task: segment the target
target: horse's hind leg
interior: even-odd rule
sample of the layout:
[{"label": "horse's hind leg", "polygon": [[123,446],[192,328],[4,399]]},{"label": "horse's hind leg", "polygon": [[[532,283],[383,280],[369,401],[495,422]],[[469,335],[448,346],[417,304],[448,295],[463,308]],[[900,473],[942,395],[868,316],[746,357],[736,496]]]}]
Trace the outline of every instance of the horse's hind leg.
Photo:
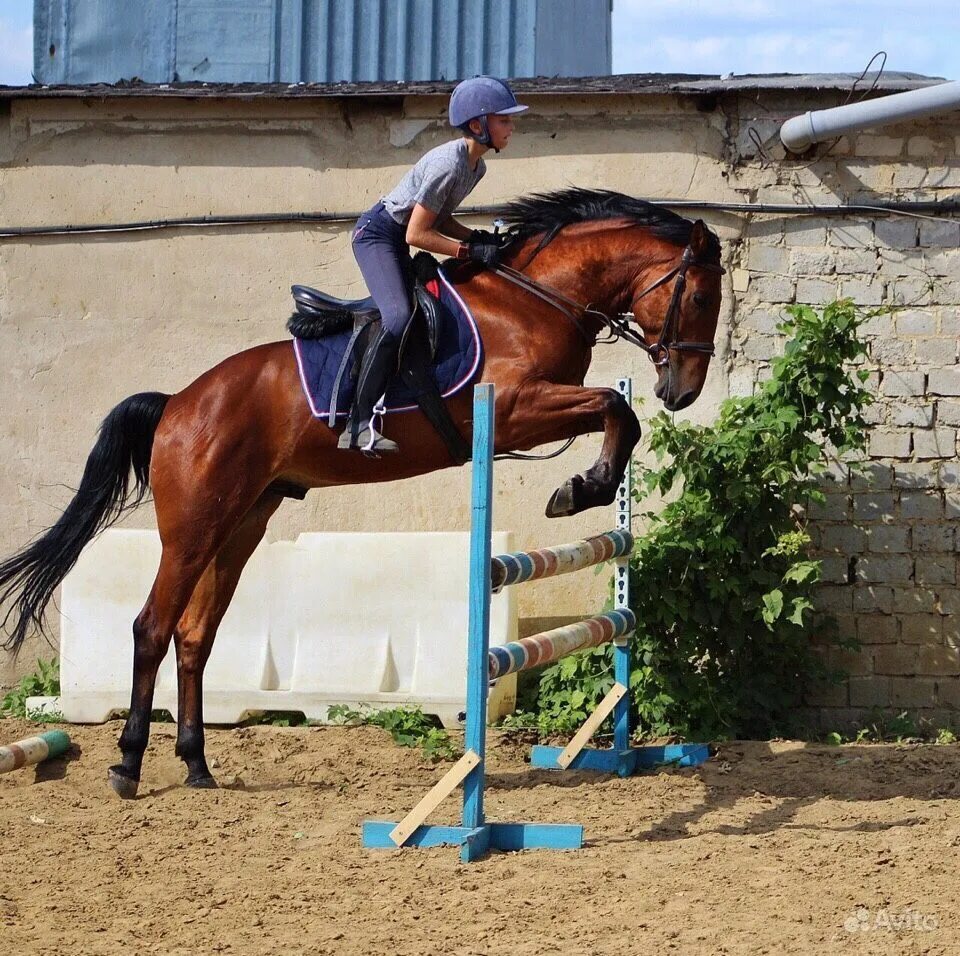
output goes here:
[{"label": "horse's hind leg", "polygon": [[152,480],[161,537],[164,543],[158,572],[146,604],[134,623],[134,667],[130,712],[119,742],[122,753],[121,763],[109,769],[109,783],[122,798],[134,798],[138,789],[143,756],[148,742],[150,719],[157,672],[179,621],[183,615],[201,577],[222,546],[242,522],[261,492],[249,479],[246,487],[234,487],[232,497],[218,490],[212,482],[194,481],[206,492],[195,496],[178,471],[173,478],[163,473],[160,481]]},{"label": "horse's hind leg", "polygon": [[186,763],[188,775],[185,783],[192,787],[214,787],[215,783],[208,769],[205,757],[202,706],[202,676],[220,623],[233,597],[243,569],[262,538],[269,520],[283,500],[281,495],[264,493],[206,568],[174,632],[178,671],[178,730],[176,753]]},{"label": "horse's hind leg", "polygon": [[139,784],[143,755],[148,744],[150,721],[157,672],[167,650],[175,626],[210,556],[194,549],[187,552],[173,545],[164,545],[160,565],[148,599],[133,625],[134,663],[130,711],[119,741],[122,757],[121,763],[110,768],[108,774],[110,785],[119,796],[128,800],[136,795]]}]

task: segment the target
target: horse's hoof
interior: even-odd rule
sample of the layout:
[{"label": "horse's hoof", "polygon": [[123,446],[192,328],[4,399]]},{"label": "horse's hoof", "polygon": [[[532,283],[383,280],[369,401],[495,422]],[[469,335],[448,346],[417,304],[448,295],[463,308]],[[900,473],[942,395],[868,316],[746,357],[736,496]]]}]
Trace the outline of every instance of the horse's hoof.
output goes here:
[{"label": "horse's hoof", "polygon": [[209,776],[192,777],[188,777],[185,782],[185,786],[196,789],[217,789],[218,785],[214,777]]},{"label": "horse's hoof", "polygon": [[570,479],[554,491],[548,503],[545,513],[548,518],[553,518],[569,516],[574,514],[578,511],[575,501],[575,490],[574,479]]},{"label": "horse's hoof", "polygon": [[126,774],[120,766],[109,767],[108,774],[108,781],[111,787],[118,796],[122,799],[134,799],[137,795],[140,780],[134,779]]}]

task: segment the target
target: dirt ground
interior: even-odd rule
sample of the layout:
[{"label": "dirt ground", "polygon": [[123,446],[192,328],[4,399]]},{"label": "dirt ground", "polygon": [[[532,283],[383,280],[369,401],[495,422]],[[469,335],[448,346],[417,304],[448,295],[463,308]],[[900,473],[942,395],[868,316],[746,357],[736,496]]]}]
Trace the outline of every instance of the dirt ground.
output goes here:
[{"label": "dirt ground", "polygon": [[[461,865],[456,849],[372,851],[360,847],[359,828],[363,818],[399,819],[443,772],[375,728],[251,728],[209,731],[207,748],[222,789],[196,792],[180,786],[185,770],[173,754],[173,725],[154,725],[139,799],[123,803],[106,786],[106,767],[115,760],[119,722],[99,727],[67,727],[76,745],[69,758],[0,776],[0,950],[12,954],[375,954],[563,954],[959,953],[960,746],[876,746],[834,748],[787,742],[726,744],[703,768],[652,773],[628,779],[529,770],[520,744],[491,731],[487,815],[490,820],[583,823],[588,843],[581,851],[525,851]],[[35,724],[0,720],[2,743],[37,732]],[[436,813],[438,822],[458,822],[455,796]]]}]

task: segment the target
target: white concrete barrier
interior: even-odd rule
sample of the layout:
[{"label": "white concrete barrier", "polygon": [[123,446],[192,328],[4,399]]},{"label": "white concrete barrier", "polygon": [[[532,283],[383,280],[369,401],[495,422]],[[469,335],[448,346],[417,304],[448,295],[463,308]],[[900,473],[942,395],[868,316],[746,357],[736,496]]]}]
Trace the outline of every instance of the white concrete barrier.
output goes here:
[{"label": "white concrete barrier", "polygon": [[[262,711],[302,711],[308,719],[324,721],[330,705],[417,706],[455,728],[465,707],[469,536],[465,533],[408,533],[340,534],[307,533],[295,540],[262,544],[251,558],[220,628],[204,677],[204,718],[207,723],[234,723]],[[61,709],[68,722],[102,722],[129,705],[133,651],[131,627],[148,594],[159,563],[160,538],[152,531],[110,530],[91,543],[64,582],[61,603]],[[517,638],[516,600],[512,588],[492,599],[491,643],[504,644]],[[172,644],[159,672],[154,707],[177,713],[176,667]],[[516,682],[509,677],[496,684],[490,699],[491,719],[513,710]],[[493,537],[497,552],[511,551],[512,535],[503,532]]]}]

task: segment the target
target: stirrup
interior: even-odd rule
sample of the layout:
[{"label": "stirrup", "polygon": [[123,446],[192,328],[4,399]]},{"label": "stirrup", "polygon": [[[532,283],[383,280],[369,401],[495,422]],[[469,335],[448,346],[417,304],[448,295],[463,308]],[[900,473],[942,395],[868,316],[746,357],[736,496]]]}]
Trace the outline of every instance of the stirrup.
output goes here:
[{"label": "stirrup", "polygon": [[370,457],[377,457],[381,454],[399,453],[399,446],[379,432],[377,426],[378,418],[381,423],[386,412],[385,392],[375,404],[368,422],[355,433],[355,423],[350,419],[338,442],[338,449],[352,449],[357,448]]},{"label": "stirrup", "polygon": [[394,454],[400,451],[398,444],[387,438],[378,432],[371,423],[361,431],[357,437],[357,442],[363,454],[372,457],[377,457],[381,454]]},{"label": "stirrup", "polygon": [[362,451],[364,454],[375,457],[381,454],[390,454],[399,452],[399,446],[394,442],[381,434],[368,424],[362,427],[354,438],[352,427],[348,424],[347,428],[342,432],[338,442],[338,449],[354,449]]}]

